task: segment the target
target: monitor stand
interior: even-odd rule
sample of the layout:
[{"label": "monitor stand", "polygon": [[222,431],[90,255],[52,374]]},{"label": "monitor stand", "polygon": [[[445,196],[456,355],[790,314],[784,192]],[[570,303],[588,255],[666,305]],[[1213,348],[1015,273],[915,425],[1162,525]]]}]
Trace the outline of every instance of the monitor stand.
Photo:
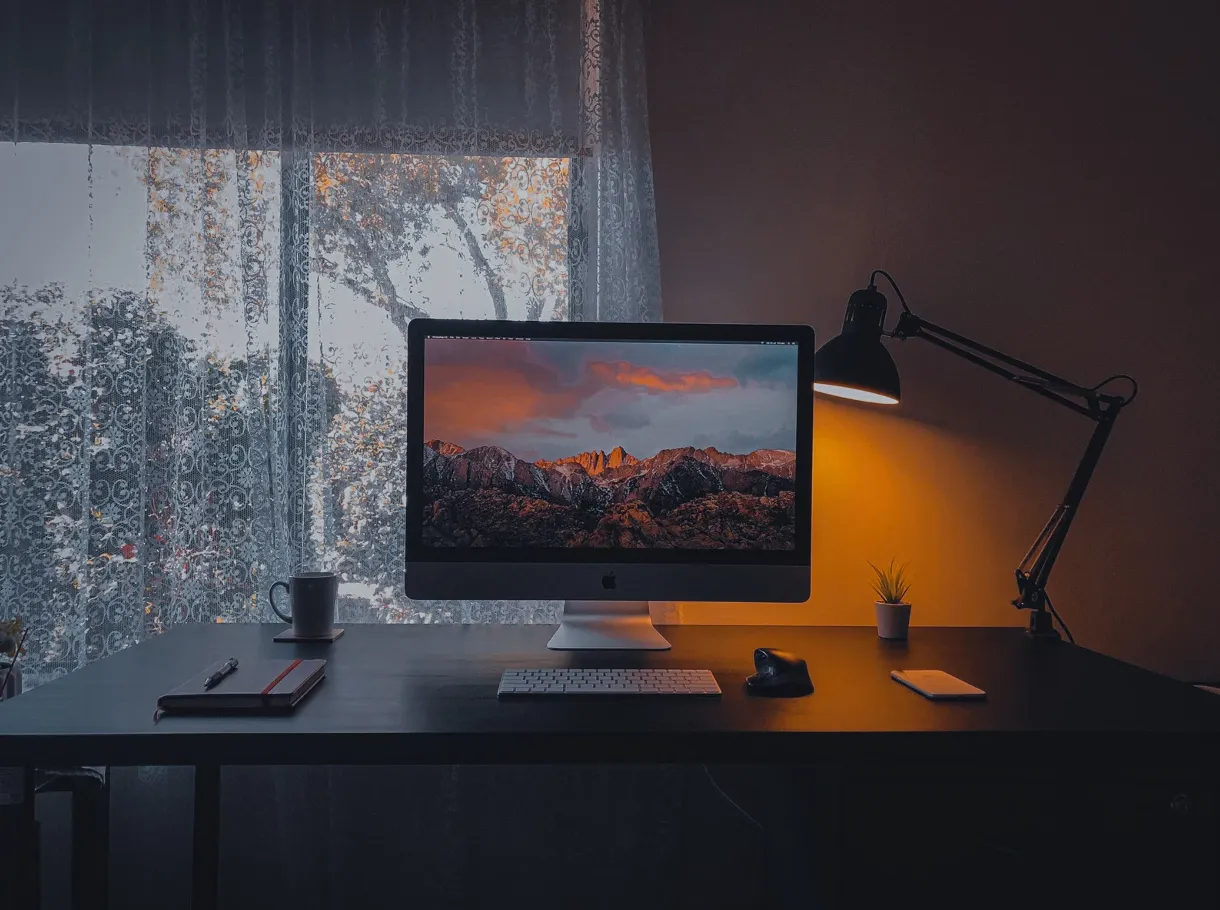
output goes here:
[{"label": "monitor stand", "polygon": [[652,624],[647,601],[570,601],[565,601],[564,610],[559,627],[547,645],[550,650],[669,650],[671,645]]}]

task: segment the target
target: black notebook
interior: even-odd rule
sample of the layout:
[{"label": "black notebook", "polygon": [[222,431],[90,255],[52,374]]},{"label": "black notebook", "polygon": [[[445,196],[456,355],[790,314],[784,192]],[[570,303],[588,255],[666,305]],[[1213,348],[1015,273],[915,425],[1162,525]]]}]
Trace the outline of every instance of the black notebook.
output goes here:
[{"label": "black notebook", "polygon": [[169,712],[279,712],[291,710],[324,676],[327,661],[322,659],[299,660],[242,659],[235,670],[210,689],[204,689],[204,681],[227,662],[222,660],[201,671],[173,690],[157,699],[158,709]]}]

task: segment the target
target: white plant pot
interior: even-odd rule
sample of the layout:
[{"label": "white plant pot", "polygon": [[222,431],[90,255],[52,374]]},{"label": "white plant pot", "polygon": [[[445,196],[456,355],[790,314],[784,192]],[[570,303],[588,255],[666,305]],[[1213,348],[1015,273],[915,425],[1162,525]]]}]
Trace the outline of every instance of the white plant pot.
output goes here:
[{"label": "white plant pot", "polygon": [[877,630],[879,638],[890,640],[906,640],[908,635],[911,607],[910,603],[895,604],[880,602],[875,602],[875,609]]}]

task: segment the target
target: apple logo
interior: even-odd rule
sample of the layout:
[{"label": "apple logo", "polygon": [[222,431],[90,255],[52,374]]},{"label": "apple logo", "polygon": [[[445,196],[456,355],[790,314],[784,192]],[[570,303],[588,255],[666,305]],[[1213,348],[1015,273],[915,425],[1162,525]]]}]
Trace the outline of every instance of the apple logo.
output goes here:
[{"label": "apple logo", "polygon": [[607,590],[614,590],[617,584],[615,574],[611,572],[604,575],[601,580],[602,587]]}]

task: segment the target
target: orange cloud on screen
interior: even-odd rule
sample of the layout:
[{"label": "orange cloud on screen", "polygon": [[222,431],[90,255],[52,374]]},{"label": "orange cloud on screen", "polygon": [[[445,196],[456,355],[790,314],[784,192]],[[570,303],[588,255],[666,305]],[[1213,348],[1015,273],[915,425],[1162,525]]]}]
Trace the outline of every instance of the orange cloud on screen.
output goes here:
[{"label": "orange cloud on screen", "polygon": [[652,392],[700,393],[715,389],[736,387],[740,384],[736,378],[729,376],[714,376],[708,370],[690,371],[658,371],[648,367],[635,365],[625,361],[593,362],[588,365],[593,376],[611,385],[623,388],[637,387]]},{"label": "orange cloud on screen", "polygon": [[520,372],[493,365],[447,365],[428,366],[424,406],[426,438],[438,438],[449,441],[459,441],[510,432],[537,419],[560,418],[570,415],[582,399],[578,391],[560,388],[542,389],[532,384]]}]

